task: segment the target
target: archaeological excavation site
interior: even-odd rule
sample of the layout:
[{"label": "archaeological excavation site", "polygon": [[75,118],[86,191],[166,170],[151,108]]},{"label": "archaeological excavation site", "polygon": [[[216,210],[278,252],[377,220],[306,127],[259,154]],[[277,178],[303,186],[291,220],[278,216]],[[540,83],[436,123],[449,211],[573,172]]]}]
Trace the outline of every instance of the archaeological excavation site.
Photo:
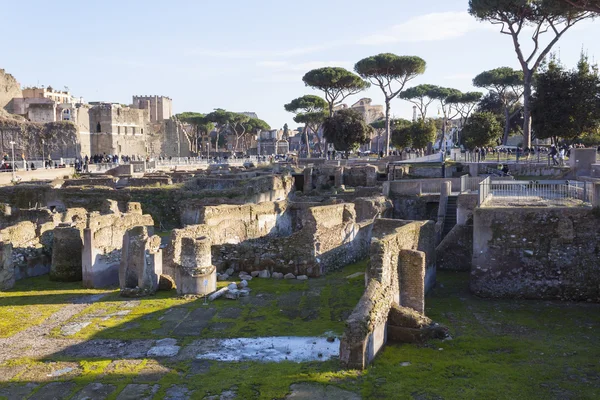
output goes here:
[{"label": "archaeological excavation site", "polygon": [[[127,164],[105,172],[2,186],[0,293],[0,399],[231,399],[276,398],[327,399],[393,398],[399,385],[427,398],[438,389],[421,391],[422,381],[442,377],[445,386],[477,373],[483,383],[517,365],[530,349],[542,315],[554,324],[561,317],[583,330],[584,336],[570,343],[561,340],[566,331],[543,331],[555,352],[570,354],[572,346],[595,335],[598,295],[597,258],[581,247],[597,228],[591,226],[596,217],[591,208],[571,207],[568,215],[554,207],[519,208],[494,205],[501,193],[480,202],[485,177],[469,177],[451,166],[357,161],[315,161],[300,163],[260,163],[250,166],[213,165],[159,168],[151,164],[136,172]],[[550,265],[536,252],[530,232],[541,231],[546,220],[561,219],[561,232],[547,234],[562,262]],[[492,367],[486,372],[459,363],[472,358]],[[526,298],[546,301],[529,304]],[[586,226],[585,234],[574,226]]]}]

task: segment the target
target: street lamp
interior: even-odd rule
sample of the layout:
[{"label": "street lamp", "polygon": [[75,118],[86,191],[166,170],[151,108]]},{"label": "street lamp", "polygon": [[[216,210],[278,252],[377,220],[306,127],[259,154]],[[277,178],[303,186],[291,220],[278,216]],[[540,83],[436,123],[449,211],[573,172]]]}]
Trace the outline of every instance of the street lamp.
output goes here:
[{"label": "street lamp", "polygon": [[15,168],[14,148],[15,143],[14,141],[10,141],[12,153],[12,179],[14,183],[16,181]]}]

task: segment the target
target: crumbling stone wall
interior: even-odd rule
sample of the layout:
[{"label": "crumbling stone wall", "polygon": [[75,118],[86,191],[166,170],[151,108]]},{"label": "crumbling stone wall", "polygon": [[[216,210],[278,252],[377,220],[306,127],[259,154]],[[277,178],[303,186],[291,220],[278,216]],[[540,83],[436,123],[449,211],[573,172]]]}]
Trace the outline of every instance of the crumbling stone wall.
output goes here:
[{"label": "crumbling stone wall", "polygon": [[484,207],[474,210],[473,257],[473,266],[471,272],[471,290],[478,295],[485,297],[548,299],[600,302],[600,245],[600,218],[597,211],[586,208],[525,208],[514,207],[498,208]]},{"label": "crumbling stone wall", "polygon": [[377,185],[377,176],[378,170],[376,166],[370,165],[364,166],[345,167],[343,170],[343,184],[350,187],[371,187]]},{"label": "crumbling stone wall", "polygon": [[228,205],[204,207],[195,218],[203,224],[190,226],[172,232],[171,239],[165,250],[165,272],[171,274],[175,273],[175,266],[180,264],[181,250],[181,239],[186,238],[209,237],[212,241],[212,257],[214,265],[220,270],[231,268],[238,271],[268,270],[272,272],[292,273],[296,275],[318,276],[358,260],[366,257],[370,235],[370,230],[373,218],[390,208],[390,204],[383,198],[365,199],[361,202],[362,212],[361,220],[357,217],[354,204],[345,203],[322,206],[316,206],[309,204],[296,204],[292,206],[286,202],[263,203],[256,205],[233,206]]},{"label": "crumbling stone wall", "polygon": [[424,313],[424,295],[435,283],[435,227],[431,221],[406,221],[379,219],[374,223],[370,249],[370,262],[366,274],[366,289],[358,304],[346,322],[346,328],[340,344],[340,359],[343,366],[347,368],[365,369],[387,341],[387,323],[389,314],[394,304],[411,308],[420,313]]},{"label": "crumbling stone wall", "polygon": [[20,85],[17,81],[12,75],[7,73],[4,69],[0,69],[0,109],[6,109],[6,111],[11,112],[13,111],[11,105],[13,98],[22,98],[22,93]]},{"label": "crumbling stone wall", "polygon": [[128,203],[127,212],[123,213],[119,211],[114,202],[109,204],[105,215],[95,211],[89,214],[87,227],[84,231],[84,244],[82,258],[83,283],[85,287],[95,288],[111,286],[118,283],[118,272],[122,254],[123,239],[127,230],[134,227],[146,227],[151,237],[153,233],[154,221],[150,215],[142,214],[140,203]]},{"label": "crumbling stone wall", "polygon": [[287,237],[262,238],[248,241],[236,246],[228,245],[213,247],[213,261],[220,270],[231,268],[240,271],[268,270],[272,272],[290,273],[317,277],[365,257],[367,253],[370,234],[371,220],[357,223],[353,204],[345,204],[309,207],[300,212],[298,222],[294,225],[297,230]]}]

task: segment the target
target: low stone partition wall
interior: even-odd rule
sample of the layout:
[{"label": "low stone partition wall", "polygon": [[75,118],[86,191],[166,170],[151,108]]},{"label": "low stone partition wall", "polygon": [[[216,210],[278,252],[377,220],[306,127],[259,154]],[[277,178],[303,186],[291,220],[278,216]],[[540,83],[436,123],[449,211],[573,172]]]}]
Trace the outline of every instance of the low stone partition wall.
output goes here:
[{"label": "low stone partition wall", "polygon": [[[291,234],[292,230],[290,216],[287,212],[288,206],[288,201],[279,201],[275,202],[265,202],[258,204],[203,206],[183,209],[181,218],[182,224],[191,226],[204,225],[211,227],[210,236],[213,244],[232,243],[238,243],[250,239],[258,238],[269,234],[283,236]],[[205,228],[196,228],[192,227],[191,230],[199,229],[198,235],[206,235]]]},{"label": "low stone partition wall", "polygon": [[[74,168],[70,167],[65,168],[41,169],[26,171],[28,170],[17,170],[15,173],[15,177],[18,182],[40,181],[43,180],[51,181],[55,179],[69,177],[75,173]],[[12,172],[4,171],[0,173],[0,185],[12,185],[13,180],[13,176]],[[17,167],[19,164],[17,161]]]},{"label": "low stone partition wall", "polygon": [[424,294],[435,284],[435,227],[431,221],[407,221],[379,219],[374,222],[370,247],[370,262],[366,274],[366,289],[358,304],[346,322],[346,328],[340,344],[340,360],[344,368],[365,369],[387,341],[387,324],[389,314],[394,304],[410,308],[420,313],[424,312]]},{"label": "low stone partition wall", "polygon": [[523,207],[483,207],[474,210],[473,255],[471,275],[471,290],[481,297],[563,300],[600,302],[600,253],[598,245],[600,238],[600,218],[597,210],[575,207],[566,208],[556,207],[541,208]]},{"label": "low stone partition wall", "polygon": [[88,186],[103,186],[113,188],[115,187],[118,180],[117,178],[108,176],[106,177],[94,177],[71,179],[65,180],[61,187]]},{"label": "low stone partition wall", "polygon": [[383,195],[392,199],[398,196],[417,195],[432,193],[435,194],[439,194],[443,183],[447,181],[451,182],[451,192],[461,192],[460,178],[433,178],[431,179],[406,179],[383,182]]},{"label": "low stone partition wall", "polygon": [[147,176],[138,178],[132,177],[126,178],[127,180],[126,186],[133,187],[142,187],[155,186],[170,185],[173,183],[171,178],[167,176]]}]

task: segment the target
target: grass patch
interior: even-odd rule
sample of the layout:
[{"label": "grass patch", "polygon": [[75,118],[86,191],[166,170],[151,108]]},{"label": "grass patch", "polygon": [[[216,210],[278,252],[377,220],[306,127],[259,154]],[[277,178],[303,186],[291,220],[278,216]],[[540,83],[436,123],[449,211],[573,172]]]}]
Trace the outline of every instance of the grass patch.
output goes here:
[{"label": "grass patch", "polygon": [[9,337],[32,326],[41,324],[44,320],[77,297],[106,292],[106,290],[93,290],[81,288],[81,282],[71,283],[54,282],[49,280],[48,275],[19,281],[12,290],[0,292],[0,338]]},{"label": "grass patch", "polygon": [[[80,388],[91,382],[100,382],[117,386],[111,400],[129,383],[149,382],[161,385],[156,398],[163,398],[171,385],[182,385],[193,392],[193,398],[215,395],[233,388],[239,399],[270,399],[286,397],[291,384],[303,382],[337,386],[360,394],[365,399],[600,399],[600,304],[513,300],[488,300],[472,296],[468,289],[469,273],[438,271],[438,285],[426,298],[426,313],[433,319],[448,326],[454,339],[447,341],[433,341],[423,346],[388,344],[366,371],[341,370],[338,361],[300,363],[216,362],[201,360],[174,361],[161,359],[123,360],[69,360],[52,357],[44,362],[55,362],[54,368],[61,368],[60,363],[79,363],[79,376],[69,377]],[[359,263],[322,278],[303,282],[253,279],[250,283],[252,290],[249,302],[218,300],[210,305],[215,312],[201,334],[184,339],[182,345],[202,337],[219,337],[269,335],[319,335],[328,330],[341,333],[346,315],[355,305],[364,288],[363,276],[345,279],[354,272],[364,271],[366,263]],[[104,321],[99,316],[94,329],[80,332],[81,338],[153,338],[152,330],[162,328],[168,308],[193,310],[202,307],[202,300],[178,299],[174,292],[166,292],[140,301],[128,315]],[[102,315],[118,312],[128,300],[119,298],[116,293],[85,309],[84,315]],[[0,366],[17,368],[23,365],[45,371],[39,360],[23,359],[6,362]],[[10,382],[25,382],[23,377],[32,375],[24,370]],[[139,323],[136,329],[121,331],[128,323]],[[0,383],[1,389],[9,383]]]}]

